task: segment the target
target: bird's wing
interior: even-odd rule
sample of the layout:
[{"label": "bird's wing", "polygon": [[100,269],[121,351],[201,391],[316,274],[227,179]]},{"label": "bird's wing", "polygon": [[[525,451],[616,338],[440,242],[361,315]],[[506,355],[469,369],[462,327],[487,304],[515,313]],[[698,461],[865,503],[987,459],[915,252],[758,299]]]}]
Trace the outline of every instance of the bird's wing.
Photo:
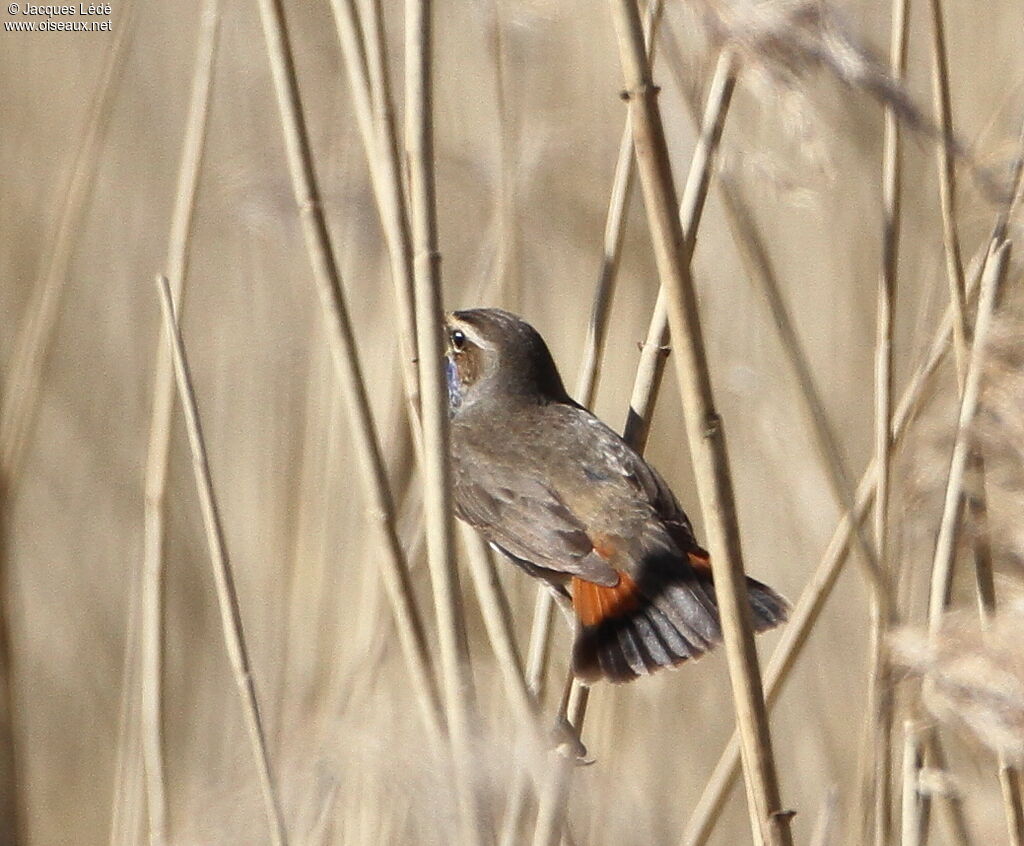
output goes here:
[{"label": "bird's wing", "polygon": [[620,575],[598,552],[583,525],[552,488],[511,463],[474,463],[473,473],[462,471],[457,462],[454,474],[454,495],[456,515],[479,530],[487,539],[511,555],[539,567],[579,577],[600,585],[615,585]]},{"label": "bird's wing", "polygon": [[615,432],[587,411],[580,409],[577,414],[586,416],[592,435],[592,443],[600,455],[600,460],[594,463],[613,468],[622,479],[632,486],[636,494],[651,507],[658,522],[681,552],[695,552],[700,558],[707,555],[696,541],[691,523],[673,492],[660,474]]}]

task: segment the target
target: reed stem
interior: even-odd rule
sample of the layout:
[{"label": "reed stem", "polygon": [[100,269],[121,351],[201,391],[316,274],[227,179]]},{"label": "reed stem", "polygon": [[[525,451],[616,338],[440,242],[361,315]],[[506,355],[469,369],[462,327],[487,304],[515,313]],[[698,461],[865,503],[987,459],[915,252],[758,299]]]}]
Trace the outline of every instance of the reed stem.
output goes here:
[{"label": "reed stem", "polygon": [[737,519],[723,426],[715,407],[685,237],[681,227],[668,150],[644,44],[640,14],[634,0],[613,0],[612,8],[632,121],[638,166],[659,274],[668,298],[668,317],[675,348],[676,373],[684,400],[684,416],[715,574],[716,594],[731,677],[747,780],[754,803],[750,809],[752,829],[761,831],[767,844],[785,846],[792,842],[788,815],[782,809],[748,601]]}]

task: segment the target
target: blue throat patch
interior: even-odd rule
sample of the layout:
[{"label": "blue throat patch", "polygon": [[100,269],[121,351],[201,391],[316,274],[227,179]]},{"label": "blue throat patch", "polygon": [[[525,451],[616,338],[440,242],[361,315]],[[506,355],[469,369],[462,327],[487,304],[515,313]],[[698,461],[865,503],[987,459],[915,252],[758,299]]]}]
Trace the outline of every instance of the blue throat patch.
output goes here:
[{"label": "blue throat patch", "polygon": [[461,405],[462,393],[458,370],[451,356],[445,356],[445,369],[450,413],[454,413],[457,408]]}]

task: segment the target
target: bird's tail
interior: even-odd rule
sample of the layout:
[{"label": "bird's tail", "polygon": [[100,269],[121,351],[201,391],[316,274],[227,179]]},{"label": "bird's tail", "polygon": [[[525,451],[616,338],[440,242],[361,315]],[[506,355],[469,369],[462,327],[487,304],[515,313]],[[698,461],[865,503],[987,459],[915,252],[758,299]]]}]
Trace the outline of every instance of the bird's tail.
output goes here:
[{"label": "bird's tail", "polygon": [[[572,578],[572,600],[580,625],[573,651],[573,672],[586,683],[604,679],[614,682],[625,682],[701,655],[719,643],[722,637],[711,572],[706,557],[691,552],[689,564],[681,565],[677,558],[669,562],[647,562],[636,580],[623,571],[616,586],[605,587],[577,578]],[[786,619],[789,605],[779,594],[758,581],[747,578],[747,589],[755,631],[760,632],[774,627]]]}]

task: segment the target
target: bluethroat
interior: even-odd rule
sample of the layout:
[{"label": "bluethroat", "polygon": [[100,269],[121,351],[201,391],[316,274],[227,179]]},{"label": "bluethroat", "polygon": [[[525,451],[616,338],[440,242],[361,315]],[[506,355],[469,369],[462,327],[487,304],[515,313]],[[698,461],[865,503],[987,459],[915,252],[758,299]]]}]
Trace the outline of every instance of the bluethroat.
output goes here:
[{"label": "bluethroat", "polygon": [[[589,684],[601,678],[621,683],[699,656],[722,640],[709,556],[696,541],[691,524],[663,477],[620,437],[568,395],[546,343],[535,329],[513,314],[499,309],[475,309],[451,313],[447,320],[447,365],[455,514],[476,529],[493,546],[530,575],[544,581],[577,621],[571,665],[577,678]],[[747,590],[756,631],[768,630],[786,619],[787,602],[770,588],[748,577]]]}]

